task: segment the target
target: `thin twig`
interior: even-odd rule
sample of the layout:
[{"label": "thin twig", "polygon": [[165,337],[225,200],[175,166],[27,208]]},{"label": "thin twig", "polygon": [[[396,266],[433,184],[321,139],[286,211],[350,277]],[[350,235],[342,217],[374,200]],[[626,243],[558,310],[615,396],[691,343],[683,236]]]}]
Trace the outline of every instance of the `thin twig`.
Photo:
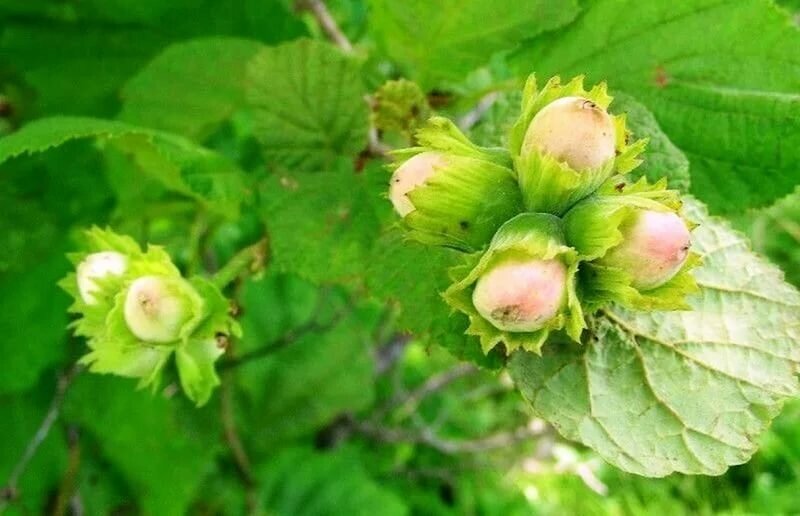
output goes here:
[{"label": "thin twig", "polygon": [[386,374],[401,358],[405,349],[412,339],[411,335],[405,334],[397,334],[390,339],[389,342],[382,346],[376,348],[375,353],[375,372],[376,376],[380,376]]},{"label": "thin twig", "polygon": [[255,514],[257,507],[255,488],[256,484],[252,470],[251,462],[238,433],[234,411],[233,389],[231,385],[233,378],[232,373],[226,373],[222,375],[220,399],[220,413],[226,442],[236,464],[240,479],[246,494],[246,502],[250,514]]},{"label": "thin twig", "polygon": [[295,342],[300,338],[307,334],[317,332],[324,332],[336,327],[353,308],[349,308],[334,315],[331,321],[323,324],[316,321],[312,321],[284,334],[276,340],[264,346],[225,361],[218,366],[218,370],[225,370],[237,368],[246,363],[269,355]]},{"label": "thin twig", "polygon": [[81,457],[80,435],[77,427],[70,425],[67,431],[68,451],[68,459],[67,468],[60,484],[56,498],[55,507],[52,511],[52,516],[60,516],[66,514],[69,506],[74,497],[76,490],[77,477],[79,472]]},{"label": "thin twig", "polygon": [[494,104],[497,100],[499,96],[498,92],[494,91],[487,94],[481,98],[475,108],[468,112],[459,119],[457,125],[461,130],[466,131],[470,129],[478,123]]},{"label": "thin twig", "polygon": [[325,4],[322,0],[299,0],[297,3],[298,8],[310,11],[328,38],[346,53],[353,53],[353,46],[347,37],[341,30]]},{"label": "thin twig", "polygon": [[[377,129],[374,125],[371,125],[368,132],[368,151],[371,156],[382,157],[387,158],[392,149],[380,141],[379,133]],[[367,99],[368,105],[371,105],[371,101]]]},{"label": "thin twig", "polygon": [[414,432],[401,428],[389,427],[361,421],[353,421],[353,428],[365,435],[382,442],[393,443],[415,443],[427,446],[447,455],[470,453],[468,454],[478,453],[511,446],[515,444],[541,434],[543,430],[542,425],[534,424],[526,424],[511,431],[501,432],[472,440],[459,440],[447,439],[440,437],[430,430],[425,430]]},{"label": "thin twig", "polygon": [[[298,9],[310,11],[328,39],[346,53],[353,53],[354,49],[353,45],[340,28],[336,21],[331,14],[323,0],[297,0],[296,5]],[[368,137],[368,146],[367,150],[371,156],[382,157],[386,157],[388,153],[391,149],[380,141],[379,135],[376,128],[373,126],[369,128]],[[374,103],[369,96],[365,96],[365,101],[371,109]]]},{"label": "thin twig", "polygon": [[373,420],[379,419],[393,410],[398,409],[402,418],[413,412],[424,399],[434,393],[440,390],[461,377],[476,373],[478,370],[474,365],[464,363],[456,366],[431,377],[418,387],[399,399],[395,399],[382,408],[377,410]]},{"label": "thin twig", "polygon": [[5,485],[0,491],[0,514],[4,511],[10,502],[17,498],[19,482],[22,476],[41,445],[47,438],[53,426],[59,417],[66,393],[76,376],[82,370],[82,366],[75,364],[59,376],[55,393],[49,408],[36,432],[28,444],[22,456],[13,469]]}]

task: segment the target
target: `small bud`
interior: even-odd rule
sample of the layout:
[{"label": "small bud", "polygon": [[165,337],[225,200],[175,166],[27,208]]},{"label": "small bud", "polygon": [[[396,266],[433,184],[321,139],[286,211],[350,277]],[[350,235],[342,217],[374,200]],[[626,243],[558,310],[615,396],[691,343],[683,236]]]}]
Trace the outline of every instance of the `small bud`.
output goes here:
[{"label": "small bud", "polygon": [[181,328],[192,316],[192,304],[188,289],[192,288],[186,281],[180,278],[173,278],[157,276],[144,276],[135,280],[130,286],[124,303],[124,318],[129,329],[136,337],[146,342],[165,343],[177,340],[180,335]]},{"label": "small bud", "polygon": [[89,254],[77,267],[77,282],[80,295],[84,302],[88,305],[94,305],[97,301],[95,294],[100,290],[94,280],[103,278],[109,275],[121,275],[127,270],[127,260],[126,256],[120,253],[112,251],[106,251]]},{"label": "small bud", "polygon": [[567,269],[563,262],[555,259],[545,260],[530,259],[509,261],[497,265],[478,279],[473,295],[473,303],[480,315],[498,329],[511,332],[531,332],[539,329],[556,316],[565,302],[566,294]]},{"label": "small bud", "polygon": [[640,290],[648,290],[656,288],[666,283],[676,275],[688,257],[691,243],[689,230],[683,220],[676,213],[647,210],[640,210],[630,227],[622,228],[625,239],[621,244],[609,251],[602,261],[606,264],[622,269],[633,277],[632,286]]},{"label": "small bud", "polygon": [[614,120],[605,110],[587,98],[572,96],[558,99],[545,106],[534,117],[525,134],[522,151],[529,152],[534,149],[551,156],[560,162],[564,162],[575,170],[591,169],[599,167],[615,156],[616,138]]},{"label": "small bud", "polygon": [[436,168],[446,165],[444,156],[437,152],[428,151],[415,155],[396,169],[392,177],[389,191],[390,199],[396,211],[402,218],[416,209],[407,194],[422,184],[436,172]]}]

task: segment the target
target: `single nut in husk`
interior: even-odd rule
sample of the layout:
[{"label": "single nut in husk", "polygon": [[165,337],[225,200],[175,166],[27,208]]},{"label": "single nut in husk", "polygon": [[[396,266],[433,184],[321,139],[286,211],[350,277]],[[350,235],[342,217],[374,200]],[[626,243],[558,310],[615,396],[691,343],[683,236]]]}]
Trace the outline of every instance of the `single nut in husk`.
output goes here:
[{"label": "single nut in husk", "polygon": [[534,149],[565,163],[575,170],[580,170],[600,167],[615,156],[616,134],[614,121],[607,111],[589,99],[575,96],[571,96],[558,99],[545,106],[535,115],[526,132],[522,148],[523,152],[529,152]]},{"label": "single nut in husk", "polygon": [[485,250],[464,257],[464,263],[454,267],[449,271],[453,282],[443,295],[450,307],[467,315],[470,323],[465,333],[479,337],[482,349],[486,354],[501,343],[507,354],[519,349],[539,353],[552,331],[561,331],[578,343],[586,323],[577,291],[576,277],[579,261],[577,251],[566,244],[561,220],[553,215],[538,213],[522,213],[511,219],[500,227]]},{"label": "single nut in husk", "polygon": [[395,210],[402,218],[416,209],[407,195],[417,187],[421,185],[435,173],[436,169],[445,165],[446,159],[441,153],[430,151],[413,156],[396,169],[391,179],[389,195]]},{"label": "single nut in husk", "polygon": [[500,263],[485,273],[478,279],[473,295],[473,303],[480,315],[498,329],[511,332],[531,332],[540,329],[556,316],[565,303],[566,297],[567,268],[562,261],[555,259],[544,260],[534,259],[517,259]]},{"label": "single nut in husk", "polygon": [[176,278],[157,276],[144,276],[135,280],[130,286],[126,295],[124,307],[124,316],[127,326],[135,336],[145,342],[160,343],[168,343],[176,340],[180,337],[181,329],[192,317],[192,286],[181,278]]},{"label": "single nut in husk", "polygon": [[100,289],[95,281],[104,278],[110,275],[119,276],[123,274],[127,269],[128,261],[127,257],[120,253],[112,251],[104,251],[90,254],[77,266],[77,283],[79,292],[82,299],[87,305],[92,305],[98,302],[96,295]]},{"label": "single nut in husk", "polygon": [[395,209],[402,217],[401,225],[409,238],[427,245],[435,245],[471,252],[484,248],[500,226],[523,210],[521,193],[513,170],[511,157],[506,149],[477,147],[449,119],[433,116],[416,134],[418,146],[392,152],[398,163],[390,181],[389,195]]},{"label": "single nut in husk", "polygon": [[648,290],[656,288],[671,280],[680,270],[688,257],[691,243],[689,230],[681,217],[673,212],[646,210],[639,210],[629,226],[621,228],[624,238],[623,242],[610,250],[602,260],[603,264],[619,268],[627,272],[632,278],[632,286],[640,290]]}]

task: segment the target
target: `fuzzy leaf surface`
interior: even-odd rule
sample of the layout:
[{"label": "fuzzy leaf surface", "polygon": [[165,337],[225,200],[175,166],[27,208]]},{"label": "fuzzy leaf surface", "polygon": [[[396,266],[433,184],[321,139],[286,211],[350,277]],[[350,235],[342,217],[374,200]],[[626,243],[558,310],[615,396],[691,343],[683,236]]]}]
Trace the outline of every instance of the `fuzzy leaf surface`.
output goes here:
[{"label": "fuzzy leaf surface", "polygon": [[766,430],[786,399],[800,394],[797,375],[800,370],[800,292],[783,281],[783,272],[754,255],[743,236],[731,230],[727,225],[708,216],[699,202],[687,200],[686,217],[701,224],[693,233],[693,247],[703,257],[703,263],[694,273],[701,290],[688,299],[692,310],[669,312],[635,312],[612,306],[596,318],[596,338],[579,345],[548,345],[542,357],[520,352],[512,357],[510,371],[521,391],[536,412],[550,421],[565,437],[587,444],[611,463],[627,471],[657,478],[674,472],[720,475],[730,466],[746,462],[756,450],[759,436]]},{"label": "fuzzy leaf surface", "polygon": [[615,88],[633,95],[653,112],[660,126],[691,161],[692,192],[715,213],[731,213],[744,208],[763,206],[791,192],[797,180],[797,163],[800,159],[800,53],[800,32],[785,12],[765,0],[695,0],[673,3],[603,0],[591,3],[575,23],[564,29],[532,40],[513,58],[515,67],[522,75],[533,70],[543,77],[560,74],[566,77],[585,73],[590,82],[606,80]]},{"label": "fuzzy leaf surface", "polygon": [[351,157],[365,148],[368,128],[368,107],[363,97],[366,92],[361,80],[359,62],[331,45],[316,40],[302,39],[281,46],[266,48],[257,54],[248,67],[247,101],[254,110],[255,135],[260,141],[267,160],[292,170],[313,171],[323,170],[341,156]]}]

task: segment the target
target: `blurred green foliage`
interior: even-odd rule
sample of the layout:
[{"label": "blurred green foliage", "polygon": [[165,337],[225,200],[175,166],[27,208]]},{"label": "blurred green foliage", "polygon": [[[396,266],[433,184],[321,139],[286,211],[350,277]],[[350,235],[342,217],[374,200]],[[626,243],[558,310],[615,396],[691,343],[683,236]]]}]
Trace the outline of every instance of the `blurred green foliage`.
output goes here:
[{"label": "blurred green foliage", "polygon": [[[333,18],[355,46],[354,57],[326,42],[326,30],[305,3],[286,0],[0,0],[0,357],[0,514],[345,514],[501,515],[800,514],[800,403],[789,403],[765,436],[754,459],[717,477],[640,478],[605,465],[593,452],[568,443],[530,411],[510,382],[498,352],[486,356],[439,299],[447,281],[438,272],[454,261],[454,253],[402,241],[384,194],[388,174],[369,142],[370,97],[389,79],[414,79],[427,98],[424,106],[463,121],[482,99],[487,109],[467,125],[473,139],[489,146],[502,141],[517,111],[515,91],[526,73],[580,75],[609,82],[636,135],[652,139],[642,174],[663,177],[709,204],[714,214],[730,214],[758,251],[783,269],[789,282],[800,287],[800,192],[791,193],[800,178],[800,37],[797,2],[742,1],[562,2],[339,0],[327,2]],[[177,393],[174,369],[157,393],[140,392],[127,380],[73,372],[85,343],[68,336],[67,298],[54,284],[70,267],[63,255],[75,246],[82,227],[108,224],[140,241],[164,245],[184,271],[215,271],[241,248],[268,234],[271,253],[266,271],[238,282],[227,292],[236,300],[245,336],[232,344],[221,366],[223,384],[208,405],[198,410]]]}]

